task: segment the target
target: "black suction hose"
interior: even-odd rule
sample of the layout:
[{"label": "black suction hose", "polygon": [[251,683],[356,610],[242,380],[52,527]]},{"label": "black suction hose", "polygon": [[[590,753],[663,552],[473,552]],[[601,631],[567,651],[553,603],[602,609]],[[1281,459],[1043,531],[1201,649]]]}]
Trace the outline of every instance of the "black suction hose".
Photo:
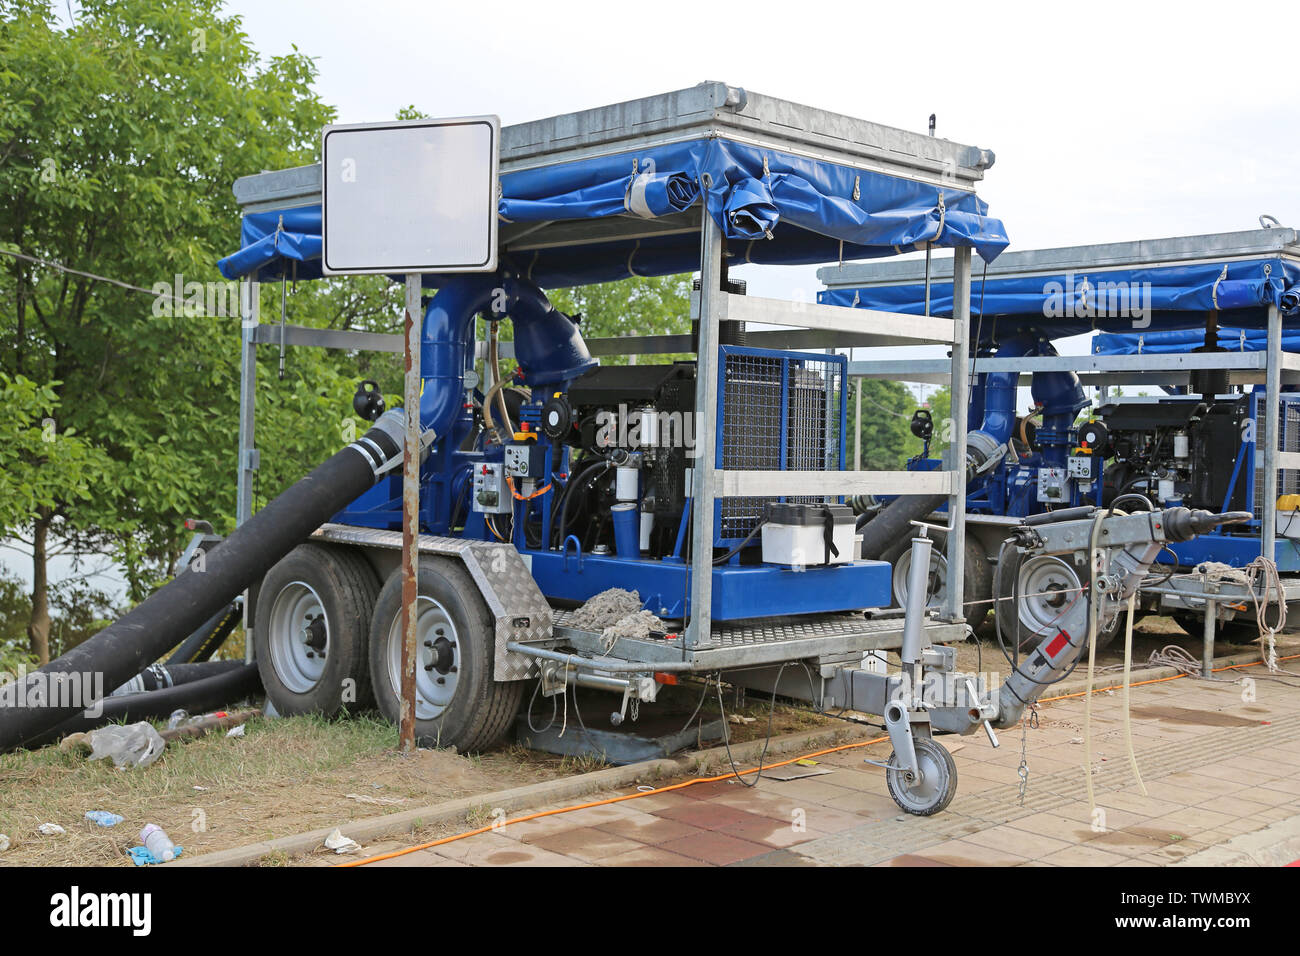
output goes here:
[{"label": "black suction hose", "polygon": [[207,661],[231,633],[240,620],[242,609],[242,603],[237,601],[228,604],[211,617],[198,629],[187,638],[166,660],[166,664],[194,663]]},{"label": "black suction hose", "polygon": [[0,753],[24,744],[90,706],[94,689],[118,687],[174,646],[177,634],[191,634],[241,592],[261,579],[275,562],[303,541],[324,522],[376,482],[379,468],[400,457],[405,433],[402,410],[390,410],[359,440],[339,451],[251,517],[209,553],[202,572],[187,567],[170,582],[97,635],[25,678],[0,687]]},{"label": "black suction hose", "polygon": [[257,665],[239,662],[215,662],[235,665],[221,673],[186,684],[123,697],[109,698],[104,701],[101,715],[93,718],[77,715],[29,740],[25,746],[34,749],[73,733],[87,731],[111,722],[129,723],[166,717],[178,709],[184,709],[191,713],[202,713],[218,709],[259,693],[262,689]]},{"label": "black suction hose", "polygon": [[241,660],[227,660],[196,663],[156,664],[150,665],[125,684],[111,691],[110,697],[123,697],[191,683],[237,669],[245,663]]},{"label": "black suction hose", "polygon": [[863,540],[862,557],[867,560],[878,560],[887,549],[900,540],[912,537],[910,521],[922,519],[947,502],[947,496],[940,495],[928,496],[909,496],[898,497],[886,506],[873,518],[862,527]]}]

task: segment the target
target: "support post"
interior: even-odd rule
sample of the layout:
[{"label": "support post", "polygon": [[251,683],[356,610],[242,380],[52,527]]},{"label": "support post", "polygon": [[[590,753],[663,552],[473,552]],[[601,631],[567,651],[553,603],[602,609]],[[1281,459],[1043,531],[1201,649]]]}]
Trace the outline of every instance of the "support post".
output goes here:
[{"label": "support post", "polygon": [[402,572],[402,599],[401,622],[403,641],[399,715],[399,749],[404,753],[415,749],[415,681],[417,661],[416,633],[418,590],[419,477],[419,399],[420,395],[421,277],[418,273],[406,275],[404,383],[405,437],[403,453]]},{"label": "support post", "polygon": [[1205,602],[1203,628],[1202,669],[1202,677],[1208,680],[1213,678],[1213,665],[1217,609],[1217,603],[1213,598],[1207,597]]},{"label": "support post", "polygon": [[[1276,503],[1278,495],[1277,459],[1280,433],[1281,405],[1282,319],[1280,309],[1275,304],[1270,306],[1268,312],[1265,401],[1265,427],[1262,439],[1264,444],[1262,460],[1264,471],[1262,486],[1263,500],[1260,504],[1261,523],[1261,554],[1271,560],[1275,558],[1276,526]],[[1262,438],[1256,429],[1256,442]]]},{"label": "support post", "polygon": [[862,435],[861,421],[862,407],[862,392],[865,380],[860,377],[855,379],[856,385],[855,390],[855,423],[854,446],[854,470],[861,471],[862,467],[861,443]]},{"label": "support post", "polygon": [[948,467],[953,473],[948,517],[951,530],[946,543],[947,555],[947,599],[943,612],[948,621],[964,620],[964,563],[965,549],[967,424],[969,401],[969,348],[970,326],[971,248],[958,246],[954,251],[953,278],[953,318],[956,325],[951,366],[951,439],[948,451]]},{"label": "support post", "polygon": [[[257,367],[255,338],[260,314],[259,300],[260,284],[256,279],[242,279],[239,284],[239,294],[241,321],[241,341],[236,526],[243,525],[253,514],[253,486],[259,458],[255,445],[255,404]],[[252,617],[248,590],[244,594],[243,612],[245,635],[245,663],[254,662],[254,643],[252,639]]]},{"label": "support post", "polygon": [[689,648],[708,642],[711,632],[712,566],[714,527],[714,480],[717,459],[716,454],[719,341],[718,311],[721,297],[722,238],[721,229],[709,214],[703,216],[695,402],[695,457],[692,463],[691,573],[690,582],[691,617],[684,642]]}]

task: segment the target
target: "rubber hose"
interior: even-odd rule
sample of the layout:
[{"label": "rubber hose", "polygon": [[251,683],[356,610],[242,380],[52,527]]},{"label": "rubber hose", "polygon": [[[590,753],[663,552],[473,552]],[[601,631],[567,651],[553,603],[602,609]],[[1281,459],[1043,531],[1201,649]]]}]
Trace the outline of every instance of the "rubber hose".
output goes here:
[{"label": "rubber hose", "polygon": [[868,560],[877,560],[889,547],[905,537],[912,537],[910,521],[922,519],[949,500],[944,495],[920,496],[908,495],[897,498],[884,508],[862,528],[863,537],[862,558]]},{"label": "rubber hose", "polygon": [[582,468],[571,480],[565,490],[565,499],[561,508],[559,528],[559,540],[562,546],[566,539],[569,511],[573,500],[577,493],[580,493],[582,484],[597,472],[602,473],[612,466],[607,460],[600,460]]},{"label": "rubber hose", "polygon": [[197,663],[155,664],[145,669],[125,684],[111,692],[110,697],[123,697],[183,685],[236,669],[244,664],[243,660],[237,661],[212,661]]},{"label": "rubber hose", "polygon": [[207,661],[226,639],[240,621],[240,606],[233,601],[217,612],[177,647],[165,661],[167,665]]},{"label": "rubber hose", "polygon": [[129,723],[166,717],[179,708],[192,713],[203,713],[223,708],[235,702],[259,693],[262,689],[257,665],[238,662],[219,662],[237,665],[223,673],[186,684],[119,698],[105,699],[101,715],[96,717],[74,716],[30,739],[25,746],[31,749],[43,746],[70,734],[90,730],[111,722]]},{"label": "rubber hose", "polygon": [[[190,634],[237,595],[261,579],[273,565],[333,515],[375,484],[377,468],[400,455],[405,420],[401,410],[390,410],[358,441],[340,450],[250,518],[208,554],[202,572],[186,567],[171,581],[101,632],[36,672],[0,688],[0,752],[18,747],[90,706],[93,688],[117,688],[172,647],[178,634]],[[82,694],[52,693],[52,674],[76,674]]]}]

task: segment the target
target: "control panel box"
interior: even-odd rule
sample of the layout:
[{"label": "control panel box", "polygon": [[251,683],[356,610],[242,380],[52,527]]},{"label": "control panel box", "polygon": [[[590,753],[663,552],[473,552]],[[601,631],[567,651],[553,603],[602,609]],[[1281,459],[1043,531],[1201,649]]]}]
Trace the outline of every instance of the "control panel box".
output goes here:
[{"label": "control panel box", "polygon": [[1094,473],[1095,463],[1094,455],[1077,455],[1067,458],[1067,468],[1069,477],[1090,483],[1096,477]]},{"label": "control panel box", "polygon": [[545,449],[534,442],[507,444],[504,450],[504,462],[506,474],[514,478],[540,478],[544,469]]},{"label": "control panel box", "polygon": [[500,463],[483,463],[475,466],[473,474],[472,505],[474,511],[489,514],[502,514],[512,512],[511,495],[506,483],[504,465]]},{"label": "control panel box", "polygon": [[1069,501],[1069,491],[1067,485],[1067,469],[1046,467],[1039,469],[1038,474],[1037,499],[1039,503],[1057,504]]}]

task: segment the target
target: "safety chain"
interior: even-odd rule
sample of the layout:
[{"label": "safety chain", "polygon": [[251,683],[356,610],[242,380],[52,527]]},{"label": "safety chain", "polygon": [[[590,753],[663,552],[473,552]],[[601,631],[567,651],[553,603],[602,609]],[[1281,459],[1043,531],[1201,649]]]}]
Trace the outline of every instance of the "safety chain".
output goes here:
[{"label": "safety chain", "polygon": [[1029,773],[1027,763],[1027,733],[1030,728],[1037,730],[1039,726],[1039,716],[1036,704],[1031,704],[1027,710],[1027,714],[1022,714],[1022,739],[1021,758],[1017,770],[1019,781],[1018,806],[1023,807]]}]

